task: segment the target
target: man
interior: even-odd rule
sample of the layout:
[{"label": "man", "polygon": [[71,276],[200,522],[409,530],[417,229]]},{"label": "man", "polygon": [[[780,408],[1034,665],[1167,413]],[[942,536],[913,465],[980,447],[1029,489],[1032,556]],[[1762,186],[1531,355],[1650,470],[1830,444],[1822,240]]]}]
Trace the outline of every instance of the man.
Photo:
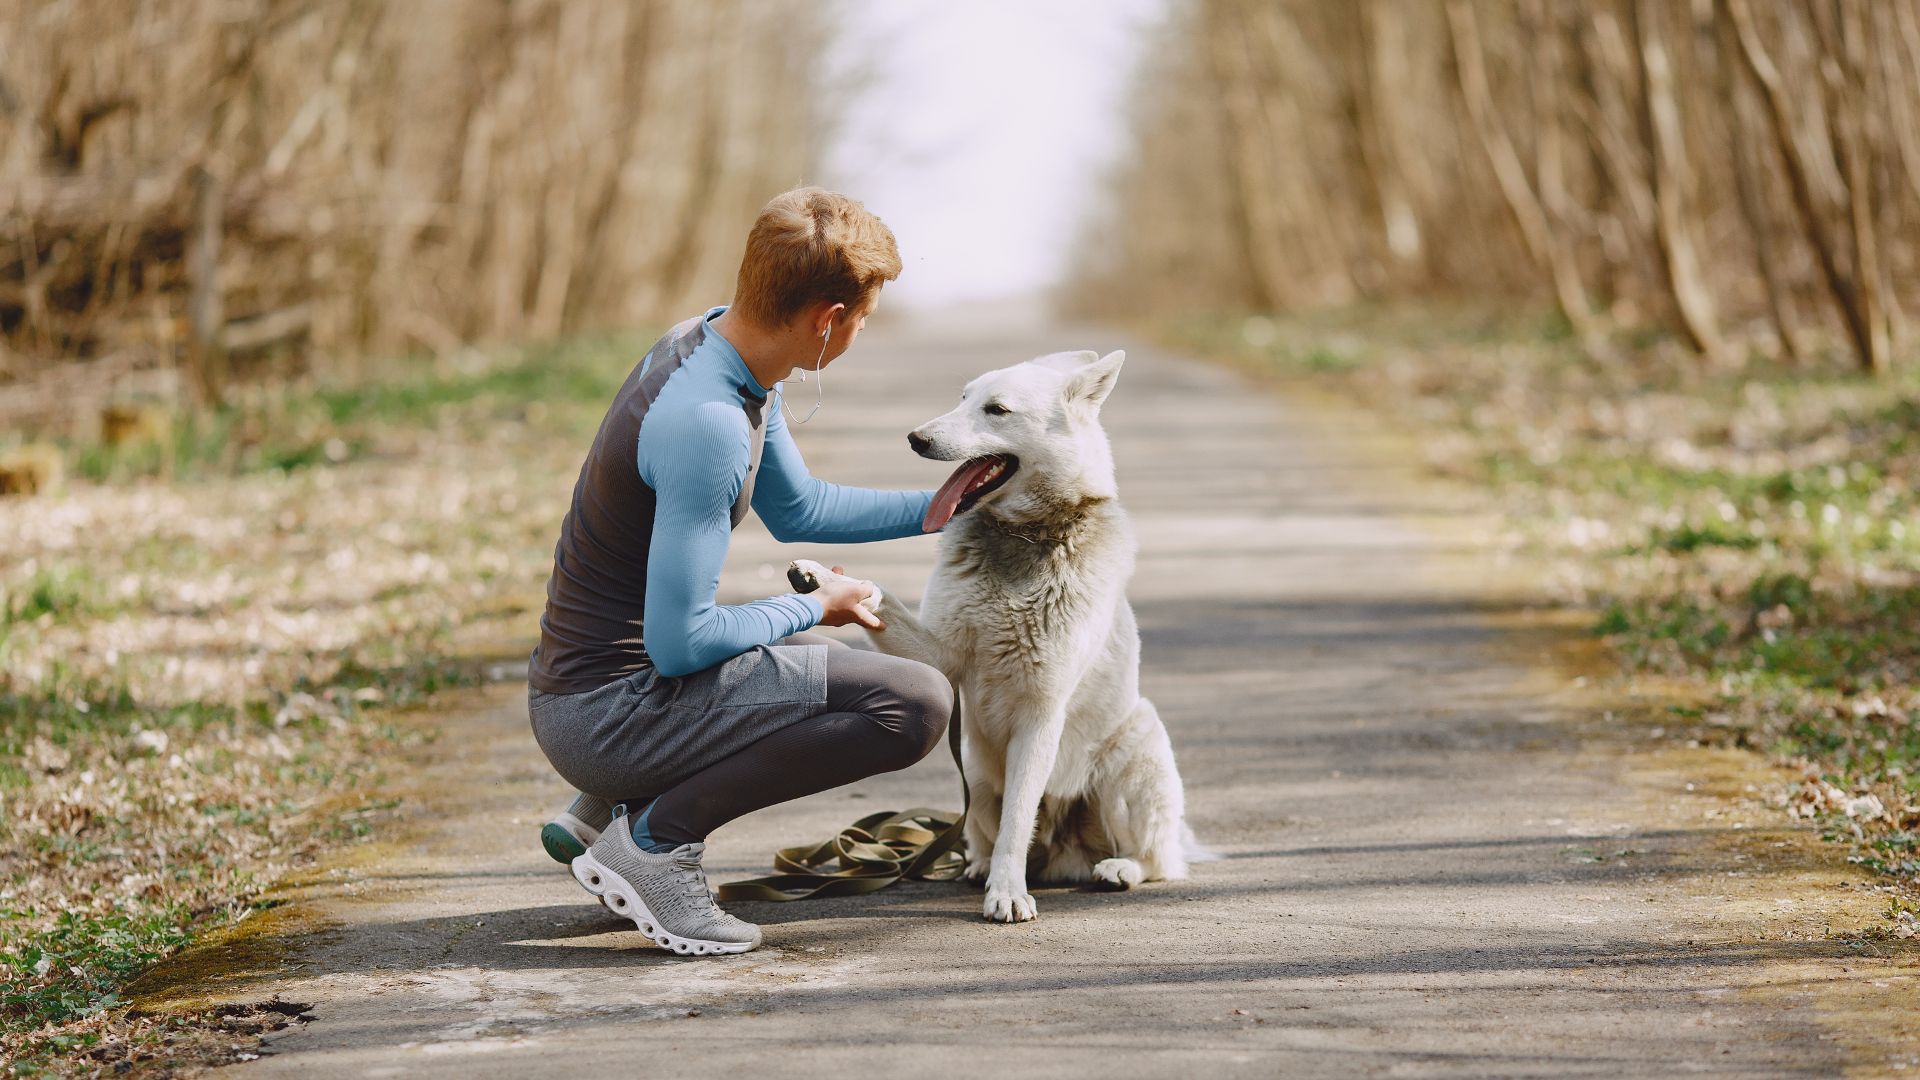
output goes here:
[{"label": "man", "polygon": [[531,657],[529,707],[535,737],[557,771],[583,794],[542,831],[550,855],[572,863],[576,878],[665,947],[692,954],[744,952],[761,942],[760,929],[723,912],[713,901],[700,862],[706,836],[717,826],[753,810],[910,765],[938,744],[949,718],[954,693],[941,672],[921,663],[856,649],[805,630],[817,625],[883,625],[863,604],[872,584],[853,580],[733,606],[716,605],[715,594],[731,531],[751,506],[778,540],[846,543],[917,535],[933,491],[882,491],[829,484],[810,476],[783,419],[780,384],[795,368],[820,370],[850,347],[882,289],[902,269],[893,236],[880,220],[846,196],[810,187],[776,196],[759,214],[748,239],[732,304],[679,324],[654,346],[620,388],[587,457],[561,527],[538,646]]}]

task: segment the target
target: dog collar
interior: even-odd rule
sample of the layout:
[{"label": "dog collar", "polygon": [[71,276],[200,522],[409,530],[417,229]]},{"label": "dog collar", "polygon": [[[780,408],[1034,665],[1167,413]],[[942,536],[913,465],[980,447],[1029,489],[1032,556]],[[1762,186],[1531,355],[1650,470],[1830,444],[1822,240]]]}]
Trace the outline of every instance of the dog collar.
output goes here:
[{"label": "dog collar", "polygon": [[1084,503],[1066,522],[1064,531],[1057,535],[1042,529],[1033,534],[1016,527],[1013,523],[987,510],[984,515],[991,527],[1031,544],[1045,543],[1063,545],[1071,540],[1076,529],[1089,516]]}]

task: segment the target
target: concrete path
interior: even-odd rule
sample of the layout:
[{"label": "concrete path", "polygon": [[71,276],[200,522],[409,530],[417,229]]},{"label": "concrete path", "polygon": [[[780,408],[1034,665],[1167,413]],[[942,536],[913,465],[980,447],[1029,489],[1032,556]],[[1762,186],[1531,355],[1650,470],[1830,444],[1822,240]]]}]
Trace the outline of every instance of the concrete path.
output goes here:
[{"label": "concrete path", "polygon": [[[737,959],[684,961],[658,950],[589,900],[536,846],[536,827],[564,796],[527,733],[522,689],[500,686],[453,713],[409,800],[423,811],[394,840],[348,856],[287,893],[293,902],[158,974],[154,1000],[282,997],[310,1004],[314,1021],[280,1032],[240,1076],[1508,1076],[1835,1075],[1853,1049],[1821,1024],[1822,980],[1842,978],[1847,949],[1766,903],[1801,895],[1754,851],[1796,849],[1797,837],[1764,835],[1770,819],[1733,820],[1690,782],[1725,782],[1738,762],[1659,762],[1597,749],[1574,733],[1590,703],[1564,693],[1566,675],[1539,668],[1549,633],[1520,619],[1463,513],[1368,443],[1351,414],[1286,402],[1220,369],[1133,348],[1106,417],[1143,550],[1131,592],[1143,627],[1144,687],[1171,728],[1199,835],[1226,855],[1183,881],[1112,894],[1043,889],[1038,922],[1012,927],[982,923],[977,892],[958,884],[912,884],[865,898],[736,909],[767,927],[765,948]],[[1112,336],[1067,330],[967,340],[873,336],[828,377],[826,408],[799,435],[816,474],[880,486],[933,486],[946,470],[908,454],[903,432],[947,407],[971,374],[1059,347],[1114,347]],[[940,752],[914,769],[749,817],[715,836],[709,866],[719,880],[763,871],[774,847],[820,837],[874,808],[958,803],[951,767]],[[724,589],[734,599],[776,592],[786,560],[807,553],[917,597],[934,547],[930,538],[853,549],[780,547],[750,522],[737,536]]]}]

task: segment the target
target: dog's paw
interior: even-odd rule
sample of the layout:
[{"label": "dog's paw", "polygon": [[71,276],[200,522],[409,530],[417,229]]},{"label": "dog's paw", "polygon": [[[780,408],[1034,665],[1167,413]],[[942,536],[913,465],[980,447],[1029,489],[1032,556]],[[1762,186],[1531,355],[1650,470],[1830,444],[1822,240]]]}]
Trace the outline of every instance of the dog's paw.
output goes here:
[{"label": "dog's paw", "polygon": [[[791,562],[787,570],[787,577],[792,588],[799,593],[809,593],[832,581],[848,579],[846,575],[813,560],[799,559]],[[884,600],[883,592],[876,583],[868,581],[867,585],[872,589],[871,594],[861,600],[861,605],[871,612],[878,613]]]},{"label": "dog's paw", "polygon": [[1023,890],[1018,891],[990,884],[983,905],[983,914],[986,919],[997,922],[1010,923],[1029,921],[1036,917],[1037,909],[1033,897]]},{"label": "dog's paw", "polygon": [[824,565],[812,560],[801,559],[792,561],[787,570],[788,580],[796,592],[805,593],[815,591],[823,584],[840,576]]},{"label": "dog's paw", "polygon": [[980,883],[986,881],[990,874],[991,864],[990,858],[969,859],[962,872],[961,878],[969,882]]},{"label": "dog's paw", "polygon": [[1095,886],[1116,890],[1126,890],[1144,880],[1144,872],[1139,863],[1132,859],[1115,857],[1103,860],[1091,868]]}]

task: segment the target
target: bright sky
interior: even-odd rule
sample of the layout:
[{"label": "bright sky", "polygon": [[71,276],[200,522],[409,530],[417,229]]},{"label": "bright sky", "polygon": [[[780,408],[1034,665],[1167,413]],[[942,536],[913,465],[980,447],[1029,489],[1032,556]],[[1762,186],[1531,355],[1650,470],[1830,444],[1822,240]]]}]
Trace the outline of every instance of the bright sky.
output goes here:
[{"label": "bright sky", "polygon": [[1093,203],[1105,169],[1124,145],[1127,86],[1138,52],[1164,9],[1164,0],[976,0],[970,4],[921,0],[844,0],[842,19],[851,29],[828,60],[840,71],[865,69],[871,76],[840,116],[824,182],[859,198],[889,223],[899,242],[906,269],[887,290],[889,302],[922,308],[1026,292],[1057,280],[1084,213]]}]

